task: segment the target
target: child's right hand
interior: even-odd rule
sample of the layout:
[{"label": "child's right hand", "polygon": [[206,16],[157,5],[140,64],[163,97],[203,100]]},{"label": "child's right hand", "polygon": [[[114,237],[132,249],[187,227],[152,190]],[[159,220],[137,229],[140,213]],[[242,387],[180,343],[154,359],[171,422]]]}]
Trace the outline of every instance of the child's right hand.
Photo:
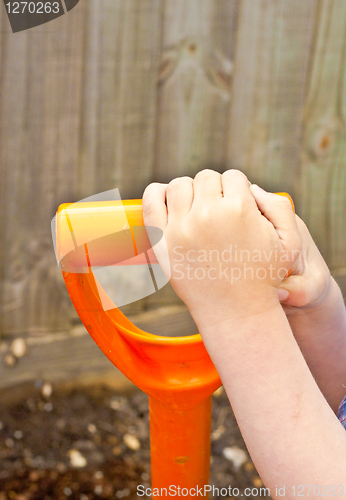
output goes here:
[{"label": "child's right hand", "polygon": [[[329,270],[324,260],[311,236],[307,227],[303,221],[296,214],[296,220],[301,240],[301,251],[297,250],[299,257],[292,266],[290,276],[283,281],[279,289],[279,299],[286,313],[290,315],[303,309],[314,309],[322,304],[328,295],[332,280]],[[255,188],[254,190],[251,185],[250,189],[253,195],[259,208],[268,220],[272,222],[274,206],[272,198],[278,195]]]}]

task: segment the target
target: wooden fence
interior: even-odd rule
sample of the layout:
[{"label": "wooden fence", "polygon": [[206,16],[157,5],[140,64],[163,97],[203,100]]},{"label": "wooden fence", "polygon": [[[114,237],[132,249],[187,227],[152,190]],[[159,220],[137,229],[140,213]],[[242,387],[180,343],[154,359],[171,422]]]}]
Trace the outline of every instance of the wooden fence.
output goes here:
[{"label": "wooden fence", "polygon": [[[3,341],[18,336],[31,337],[48,332],[68,331],[76,319],[55,260],[50,233],[50,221],[60,203],[76,201],[90,195],[117,187],[123,199],[141,196],[146,185],[153,180],[167,181],[179,175],[193,175],[202,168],[218,169],[239,168],[253,181],[270,190],[287,190],[294,198],[298,214],[305,220],[333,272],[341,283],[346,275],[346,63],[346,2],[333,0],[81,0],[71,12],[49,23],[15,34],[11,32],[4,5],[0,6],[0,187],[1,330]],[[161,304],[176,304],[176,299],[168,286],[160,292],[134,305],[136,312]]]}]

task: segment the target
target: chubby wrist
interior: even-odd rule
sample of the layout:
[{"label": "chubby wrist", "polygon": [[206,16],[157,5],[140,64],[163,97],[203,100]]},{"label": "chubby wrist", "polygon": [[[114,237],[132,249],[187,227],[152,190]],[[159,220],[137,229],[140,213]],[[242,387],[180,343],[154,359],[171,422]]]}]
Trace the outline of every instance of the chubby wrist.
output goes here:
[{"label": "chubby wrist", "polygon": [[318,335],[318,331],[323,336],[332,329],[334,324],[338,324],[341,318],[346,316],[345,306],[341,290],[333,277],[330,275],[330,283],[323,296],[319,301],[306,307],[300,308],[296,308],[290,312],[287,316],[290,324],[296,337],[299,336],[305,337],[307,336],[306,332],[313,328],[315,339]]},{"label": "chubby wrist", "polygon": [[252,290],[248,289],[241,292],[239,290],[239,295],[231,297],[227,300],[220,302],[214,302],[200,303],[195,307],[188,306],[199,330],[202,334],[215,336],[215,332],[230,331],[239,331],[245,329],[249,326],[258,322],[263,322],[264,318],[268,318],[275,310],[280,311],[285,317],[280,304],[276,288],[272,287],[268,287],[260,290]]}]

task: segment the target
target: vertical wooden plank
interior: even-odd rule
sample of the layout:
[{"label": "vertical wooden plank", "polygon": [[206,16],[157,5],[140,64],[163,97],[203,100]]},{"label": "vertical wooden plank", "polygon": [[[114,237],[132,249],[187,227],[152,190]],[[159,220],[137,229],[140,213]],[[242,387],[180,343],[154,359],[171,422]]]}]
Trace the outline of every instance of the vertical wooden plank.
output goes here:
[{"label": "vertical wooden plank", "polygon": [[8,33],[4,50],[5,58],[2,77],[1,94],[1,162],[6,220],[3,229],[5,256],[5,267],[2,277],[3,302],[2,331],[6,333],[38,332],[50,329],[62,329],[69,326],[71,306],[55,260],[50,233],[50,220],[62,198],[72,199],[75,181],[73,172],[79,144],[80,90],[80,79],[83,15],[77,15],[77,9],[49,24],[16,34]]},{"label": "vertical wooden plank", "polygon": [[297,206],[303,218],[309,226],[313,236],[331,268],[335,270],[345,266],[346,244],[345,222],[346,212],[346,154],[345,99],[345,84],[346,4],[342,2],[320,0],[318,4],[318,19],[316,27],[315,42],[311,64],[311,72],[306,103],[303,143],[301,158],[300,190]]},{"label": "vertical wooden plank", "polygon": [[156,153],[154,180],[166,181],[177,175],[193,175],[202,168],[211,167],[221,170],[225,168],[227,127],[231,89],[236,22],[238,1],[230,1],[192,0],[186,3],[182,0],[166,1],[163,22],[163,50],[159,75],[160,89],[158,99],[158,109]]},{"label": "vertical wooden plank", "polygon": [[85,57],[82,133],[79,172],[79,181],[81,197],[116,187],[120,189],[121,196],[125,198],[141,196],[144,188],[150,179],[153,163],[156,113],[156,78],[161,36],[161,18],[162,2],[157,0],[125,1],[106,0],[102,3],[94,0],[88,4],[87,15],[87,30],[88,36]]},{"label": "vertical wooden plank", "polygon": [[[8,327],[6,319],[10,313],[22,305],[16,292],[16,287],[21,280],[25,279],[25,266],[21,259],[20,244],[16,235],[19,228],[15,222],[17,218],[17,200],[19,200],[22,183],[20,172],[25,162],[25,130],[22,118],[25,111],[26,100],[27,96],[26,90],[27,56],[27,49],[29,38],[27,32],[20,34],[15,38],[10,31],[2,34],[2,49],[0,99],[0,113],[1,119],[0,124],[1,192],[2,215],[1,226],[1,246],[2,310],[0,315],[1,319],[2,332],[6,331]],[[12,326],[17,329],[21,320],[20,315],[13,315]],[[13,287],[5,286],[9,281],[13,282]]]},{"label": "vertical wooden plank", "polygon": [[295,182],[299,165],[299,152],[303,113],[303,103],[305,92],[307,73],[307,66],[313,35],[313,26],[316,4],[313,0],[268,1],[264,0],[242,0],[240,10],[230,124],[227,166],[244,170],[252,182],[260,183],[269,189],[286,190],[294,194]]},{"label": "vertical wooden plank", "polygon": [[115,162],[120,190],[122,198],[141,196],[144,188],[151,178],[154,159],[157,91],[157,77],[162,26],[161,21],[163,3],[158,0],[144,0],[139,3],[134,0],[129,0],[122,4],[124,22],[122,28],[122,37],[120,58],[117,62],[119,66],[120,75],[117,96],[117,106],[115,139]]}]

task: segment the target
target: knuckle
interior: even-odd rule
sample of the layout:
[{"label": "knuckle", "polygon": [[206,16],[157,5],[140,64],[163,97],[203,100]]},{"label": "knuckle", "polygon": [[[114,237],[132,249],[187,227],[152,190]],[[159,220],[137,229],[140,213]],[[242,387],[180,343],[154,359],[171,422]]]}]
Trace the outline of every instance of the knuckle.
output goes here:
[{"label": "knuckle", "polygon": [[288,209],[292,211],[292,207],[291,202],[286,196],[280,196],[281,200],[280,199],[280,204],[283,208]]},{"label": "knuckle", "polygon": [[149,196],[148,196],[144,199],[143,197],[143,218],[146,225],[150,225],[151,222],[155,213],[155,203],[153,198]]},{"label": "knuckle", "polygon": [[249,182],[247,176],[241,171],[237,169],[230,169],[223,172],[222,176],[230,176],[242,178],[247,181]]},{"label": "knuckle", "polygon": [[195,175],[195,180],[198,179],[203,179],[211,177],[209,176],[213,176],[217,175],[219,176],[222,175],[213,170],[209,169],[204,169],[200,171]]},{"label": "knuckle", "polygon": [[174,179],[170,181],[167,187],[167,190],[170,192],[180,189],[182,186],[182,185],[186,183],[188,179],[192,182],[192,178],[191,180],[190,178],[186,176],[184,177],[179,177]]}]

